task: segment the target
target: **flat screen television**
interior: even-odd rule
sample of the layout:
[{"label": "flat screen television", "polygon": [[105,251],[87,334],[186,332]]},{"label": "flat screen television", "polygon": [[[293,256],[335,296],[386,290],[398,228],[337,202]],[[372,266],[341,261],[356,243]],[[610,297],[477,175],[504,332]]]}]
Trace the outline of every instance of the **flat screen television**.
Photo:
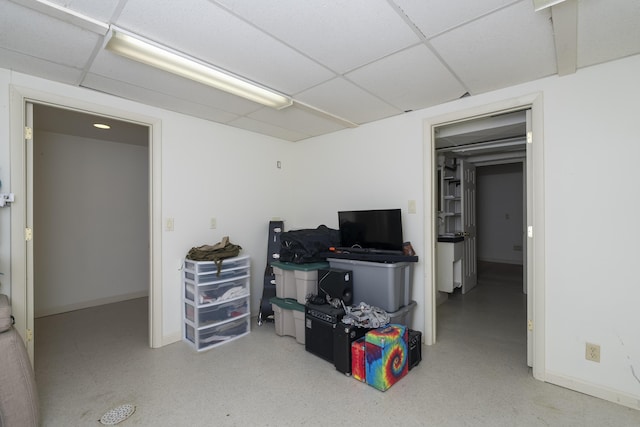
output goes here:
[{"label": "flat screen television", "polygon": [[342,211],[338,212],[341,247],[346,247],[383,250],[402,251],[403,241],[401,214],[401,209],[384,209],[382,210],[372,210]]}]

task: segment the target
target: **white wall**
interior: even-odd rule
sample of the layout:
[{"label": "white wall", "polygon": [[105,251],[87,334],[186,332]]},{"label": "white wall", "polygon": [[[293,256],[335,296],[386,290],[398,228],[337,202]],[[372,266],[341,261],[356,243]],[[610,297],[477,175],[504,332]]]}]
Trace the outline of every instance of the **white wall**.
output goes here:
[{"label": "white wall", "polygon": [[[406,239],[412,241],[420,258],[414,277],[413,296],[419,303],[413,326],[422,327],[424,318],[424,262],[431,249],[424,245],[425,221],[431,213],[420,209],[425,203],[424,175],[433,173],[429,165],[423,165],[423,122],[454,112],[539,93],[543,96],[544,135],[536,136],[544,140],[544,161],[546,240],[546,274],[544,278],[546,307],[545,344],[546,376],[548,380],[637,406],[640,398],[640,309],[640,285],[635,267],[640,253],[635,242],[640,226],[637,216],[640,209],[640,169],[635,164],[640,157],[640,143],[637,130],[640,64],[640,55],[582,70],[573,75],[550,78],[456,101],[348,130],[307,140],[294,146],[301,185],[295,216],[312,224],[334,217],[337,210],[351,208],[402,207]],[[601,364],[585,361],[585,342],[601,344]],[[417,199],[418,213],[407,215],[407,201]]]},{"label": "white wall", "polygon": [[45,132],[35,130],[34,137],[34,232],[37,237],[34,241],[34,308],[36,317],[147,295],[149,286],[149,212],[148,167],[149,151],[147,146],[117,143]]},{"label": "white wall", "polygon": [[[175,232],[162,231],[161,277],[162,311],[162,343],[166,344],[181,339],[181,261],[191,247],[207,243],[214,244],[227,234],[233,242],[242,245],[243,253],[252,255],[251,305],[253,314],[257,314],[262,290],[267,254],[268,223],[273,216],[286,218],[294,201],[289,198],[293,182],[288,168],[277,169],[276,163],[279,159],[283,165],[291,164],[291,143],[273,138],[121,99],[95,92],[0,69],[0,121],[6,125],[0,127],[0,176],[3,182],[3,192],[11,189],[10,149],[9,130],[10,123],[9,102],[10,85],[40,94],[36,99],[52,97],[67,99],[70,105],[94,105],[101,110],[107,108],[118,117],[128,118],[128,114],[158,121],[161,137],[154,148],[161,151],[161,215],[163,219],[174,218]],[[9,293],[10,255],[10,208],[0,209],[0,231],[7,231],[0,236],[0,270],[6,273],[0,277],[3,292]],[[217,217],[217,229],[213,230],[208,227],[212,216]],[[24,195],[16,194],[17,199]]]},{"label": "white wall", "polygon": [[[522,162],[477,167],[477,191],[476,195],[477,217],[477,259],[483,261],[516,264],[523,264],[523,179]],[[519,251],[516,246],[520,247]]]},{"label": "white wall", "polygon": [[[163,218],[174,217],[175,231],[163,233],[163,279],[165,283],[165,324],[168,331],[179,332],[181,312],[176,303],[181,296],[179,287],[181,274],[179,270],[184,256],[191,247],[218,242],[224,236],[228,235],[231,241],[242,246],[244,254],[252,255],[252,313],[257,316],[267,258],[268,222],[274,217],[287,218],[295,199],[289,198],[294,180],[286,165],[291,163],[289,150],[291,143],[192,118],[182,117],[180,123],[163,122]],[[209,229],[210,217],[217,218],[217,230]],[[284,167],[278,170],[276,166],[279,159]]]},{"label": "white wall", "polygon": [[[255,257],[252,284],[254,307],[262,282],[259,259],[266,256],[267,221],[273,216],[283,216],[290,226],[337,225],[337,210],[346,209],[400,206],[403,210],[405,239],[410,240],[422,260],[415,265],[413,296],[420,304],[413,320],[417,328],[424,324],[424,260],[431,249],[424,246],[424,223],[431,213],[422,211],[425,201],[424,175],[433,173],[429,165],[423,165],[423,121],[447,114],[540,92],[543,97],[545,168],[546,272],[544,276],[546,308],[545,376],[549,380],[594,392],[594,388],[626,399],[626,403],[640,400],[640,337],[638,333],[640,289],[635,268],[639,253],[633,237],[640,231],[637,217],[640,206],[640,170],[635,164],[640,155],[637,131],[637,102],[640,97],[640,55],[583,70],[573,75],[546,79],[456,101],[298,143],[285,142],[79,89],[4,71],[0,73],[0,111],[3,122],[8,123],[7,84],[14,83],[156,117],[162,120],[162,216],[175,218],[176,232],[163,232],[163,335],[169,338],[180,336],[180,260],[193,244],[215,241],[226,233]],[[0,128],[0,177],[8,174],[8,132]],[[584,361],[585,341],[602,345],[601,364]],[[408,200],[416,200],[417,214],[406,214]],[[208,230],[209,216],[218,217],[218,230]],[[284,168],[277,170],[274,161],[282,160]],[[8,254],[3,238],[0,255]],[[0,230],[8,230],[4,214]]]}]

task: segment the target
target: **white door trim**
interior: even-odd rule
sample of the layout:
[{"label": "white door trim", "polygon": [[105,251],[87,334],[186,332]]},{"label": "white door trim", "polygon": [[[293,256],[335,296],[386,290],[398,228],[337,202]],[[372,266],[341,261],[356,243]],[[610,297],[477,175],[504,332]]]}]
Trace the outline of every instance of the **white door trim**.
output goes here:
[{"label": "white door trim", "polygon": [[24,339],[33,319],[33,308],[28,306],[26,243],[23,237],[26,224],[26,201],[23,197],[26,193],[26,172],[25,167],[26,155],[23,134],[25,115],[25,106],[27,102],[46,104],[112,117],[125,121],[133,122],[150,127],[149,144],[149,204],[150,208],[149,217],[150,235],[149,250],[150,271],[149,296],[149,345],[154,348],[164,346],[162,329],[163,307],[161,258],[162,250],[161,191],[162,187],[161,150],[161,120],[116,108],[58,95],[26,87],[10,85],[10,136],[11,158],[11,190],[15,195],[16,201],[12,203],[11,216],[11,287],[12,307],[16,323],[16,328]]},{"label": "white door trim", "polygon": [[543,138],[543,105],[542,92],[488,104],[478,106],[424,120],[424,154],[425,178],[424,210],[427,214],[424,230],[425,251],[429,254],[425,259],[424,279],[425,287],[425,298],[424,303],[425,311],[424,338],[425,344],[430,345],[436,343],[436,318],[437,290],[435,276],[435,261],[437,237],[437,222],[434,214],[437,204],[437,192],[435,178],[436,162],[433,129],[440,125],[464,120],[493,113],[526,108],[530,107],[532,111],[533,146],[531,151],[533,167],[531,189],[533,202],[532,215],[528,225],[533,227],[535,237],[527,239],[527,249],[532,255],[532,263],[528,267],[529,291],[528,298],[532,298],[533,306],[533,328],[532,339],[533,355],[532,366],[534,378],[544,381],[546,369],[545,364],[545,258],[544,161]]}]

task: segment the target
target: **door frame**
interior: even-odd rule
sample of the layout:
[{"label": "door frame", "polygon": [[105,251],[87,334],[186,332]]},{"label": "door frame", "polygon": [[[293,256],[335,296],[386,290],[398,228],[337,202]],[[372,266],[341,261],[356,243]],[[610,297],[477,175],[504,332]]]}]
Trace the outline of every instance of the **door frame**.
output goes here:
[{"label": "door frame", "polygon": [[24,237],[25,227],[33,227],[27,221],[27,205],[33,203],[33,195],[27,191],[27,156],[24,135],[26,106],[28,102],[81,111],[103,116],[112,117],[118,120],[132,122],[149,127],[149,240],[149,347],[156,348],[164,345],[162,332],[163,306],[161,258],[162,254],[161,187],[162,180],[161,157],[161,120],[113,107],[89,102],[15,85],[10,85],[10,115],[11,187],[15,197],[11,210],[11,300],[16,329],[25,341],[30,358],[33,364],[33,339],[27,339],[28,331],[34,332],[33,290],[28,287],[29,273],[27,251],[27,242]]},{"label": "door frame", "polygon": [[526,219],[528,227],[532,227],[533,235],[526,239],[527,252],[531,258],[527,268],[528,303],[531,308],[528,320],[528,344],[531,349],[531,365],[534,378],[544,381],[546,376],[545,355],[545,219],[544,200],[543,99],[542,92],[531,94],[444,114],[424,121],[424,212],[428,213],[425,219],[424,236],[426,255],[424,273],[425,294],[424,339],[426,345],[436,344],[436,312],[437,302],[436,265],[437,221],[434,214],[437,207],[437,192],[435,176],[437,158],[435,150],[434,128],[446,124],[464,121],[496,113],[531,108],[532,142],[527,151],[531,156],[532,177],[529,190],[532,202],[531,217]]}]

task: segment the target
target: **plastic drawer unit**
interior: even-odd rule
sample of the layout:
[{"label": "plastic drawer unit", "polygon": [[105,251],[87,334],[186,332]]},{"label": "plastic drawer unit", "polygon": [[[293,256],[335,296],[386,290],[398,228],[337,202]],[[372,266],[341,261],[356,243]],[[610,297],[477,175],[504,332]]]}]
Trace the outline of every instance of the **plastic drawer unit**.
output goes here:
[{"label": "plastic drawer unit", "polygon": [[185,260],[183,275],[183,340],[199,351],[206,350],[246,335],[250,332],[250,258],[248,254],[223,260],[219,270],[216,262]]}]

